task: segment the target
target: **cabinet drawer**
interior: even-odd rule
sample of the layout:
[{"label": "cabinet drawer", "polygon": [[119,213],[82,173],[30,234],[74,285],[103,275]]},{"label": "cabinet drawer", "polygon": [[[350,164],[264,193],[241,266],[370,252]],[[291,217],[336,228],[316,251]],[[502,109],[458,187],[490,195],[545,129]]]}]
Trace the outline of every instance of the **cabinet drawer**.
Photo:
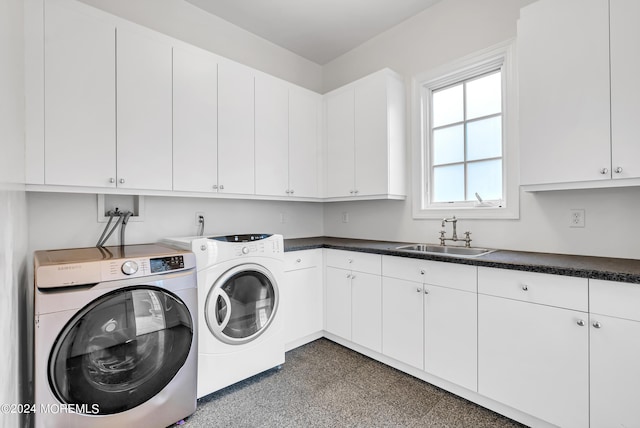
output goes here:
[{"label": "cabinet drawer", "polygon": [[336,250],[326,250],[326,265],[328,266],[380,275],[381,273],[381,255],[348,251]]},{"label": "cabinet drawer", "polygon": [[382,275],[386,277],[401,279],[415,282],[424,283],[427,271],[427,260],[422,260],[409,258],[389,256],[382,256]]},{"label": "cabinet drawer", "polygon": [[288,252],[284,254],[284,272],[310,268],[318,266],[322,266],[322,249],[315,249],[313,250],[308,250]]},{"label": "cabinet drawer", "polygon": [[448,263],[390,256],[383,256],[382,267],[383,276],[451,288],[473,292],[477,292],[477,267],[473,266],[454,263]]},{"label": "cabinet drawer", "polygon": [[606,315],[638,321],[640,321],[640,284],[623,283],[610,281],[598,280],[589,280],[590,312],[602,315]]},{"label": "cabinet drawer", "polygon": [[484,294],[570,309],[588,312],[588,282],[587,278],[581,278],[511,270],[478,267],[478,292]]}]

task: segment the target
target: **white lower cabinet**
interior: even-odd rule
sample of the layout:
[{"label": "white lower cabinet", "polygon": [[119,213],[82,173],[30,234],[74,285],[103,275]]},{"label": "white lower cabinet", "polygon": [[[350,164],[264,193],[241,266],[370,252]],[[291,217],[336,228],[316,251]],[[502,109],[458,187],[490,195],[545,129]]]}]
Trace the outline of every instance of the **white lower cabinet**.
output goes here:
[{"label": "white lower cabinet", "polygon": [[325,330],[340,337],[377,352],[381,352],[382,342],[382,312],[381,308],[382,290],[382,283],[380,273],[381,255],[359,253],[337,250],[327,250],[326,256]]},{"label": "white lower cabinet", "polygon": [[[589,423],[589,331],[587,324],[589,319],[585,303],[588,297],[588,285],[586,279],[485,268],[480,267],[478,278],[478,393],[555,425],[563,427],[587,427]],[[555,300],[571,307],[552,306],[544,302],[555,298],[554,292],[567,298]]]},{"label": "white lower cabinet", "polygon": [[419,369],[423,368],[424,345],[423,340],[424,335],[423,318],[423,289],[421,283],[394,278],[383,277],[382,334],[383,340],[382,353],[387,356]]},{"label": "white lower cabinet", "polygon": [[383,260],[383,354],[415,367],[422,369],[426,372],[474,391],[477,389],[477,318],[476,267],[463,265],[385,256]]},{"label": "white lower cabinet", "polygon": [[[429,373],[471,390],[477,391],[477,293],[426,284],[424,299],[424,319],[425,349],[424,370]],[[451,265],[452,270],[457,265]]]},{"label": "white lower cabinet", "polygon": [[285,283],[280,287],[282,307],[284,315],[284,327],[285,342],[287,349],[291,349],[316,338],[320,335],[323,329],[323,286],[322,263],[322,249],[315,249],[285,253]]},{"label": "white lower cabinet", "polygon": [[590,280],[590,375],[590,423],[590,428],[625,427],[640,427],[640,413],[638,387],[640,380],[640,285],[594,280]]}]

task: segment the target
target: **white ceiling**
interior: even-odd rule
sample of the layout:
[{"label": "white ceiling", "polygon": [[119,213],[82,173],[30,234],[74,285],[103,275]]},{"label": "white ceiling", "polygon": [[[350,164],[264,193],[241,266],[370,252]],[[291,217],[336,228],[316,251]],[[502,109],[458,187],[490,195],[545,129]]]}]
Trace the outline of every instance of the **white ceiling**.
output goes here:
[{"label": "white ceiling", "polygon": [[441,0],[185,0],[198,7],[314,62],[323,65],[377,35],[431,6]]}]

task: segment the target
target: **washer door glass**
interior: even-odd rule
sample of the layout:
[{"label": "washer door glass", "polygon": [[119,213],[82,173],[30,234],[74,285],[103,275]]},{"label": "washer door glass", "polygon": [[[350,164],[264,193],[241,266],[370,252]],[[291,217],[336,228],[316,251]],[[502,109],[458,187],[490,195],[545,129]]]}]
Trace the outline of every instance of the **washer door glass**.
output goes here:
[{"label": "washer door glass", "polygon": [[205,318],[210,331],[220,340],[229,344],[242,344],[254,340],[268,328],[275,316],[278,303],[278,292],[275,280],[270,272],[262,266],[254,264],[244,264],[231,269],[222,275],[213,285],[207,297],[205,305]]},{"label": "washer door glass", "polygon": [[189,311],[183,302],[167,291],[152,287],[136,287],[121,289],[103,296],[88,305],[71,319],[55,341],[49,362],[49,380],[54,393],[62,403],[77,405],[93,414],[110,414],[122,412],[135,407],[155,396],[170,382],[187,359],[193,338],[193,327]]}]

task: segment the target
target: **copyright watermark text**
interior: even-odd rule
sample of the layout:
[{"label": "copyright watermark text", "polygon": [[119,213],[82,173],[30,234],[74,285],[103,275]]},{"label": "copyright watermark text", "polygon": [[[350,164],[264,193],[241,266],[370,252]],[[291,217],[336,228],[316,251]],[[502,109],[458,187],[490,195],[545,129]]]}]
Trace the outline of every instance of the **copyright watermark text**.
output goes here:
[{"label": "copyright watermark text", "polygon": [[0,414],[33,414],[37,413],[42,414],[77,413],[84,414],[99,414],[99,404],[32,404],[25,404],[19,403],[17,404],[0,404]]}]

